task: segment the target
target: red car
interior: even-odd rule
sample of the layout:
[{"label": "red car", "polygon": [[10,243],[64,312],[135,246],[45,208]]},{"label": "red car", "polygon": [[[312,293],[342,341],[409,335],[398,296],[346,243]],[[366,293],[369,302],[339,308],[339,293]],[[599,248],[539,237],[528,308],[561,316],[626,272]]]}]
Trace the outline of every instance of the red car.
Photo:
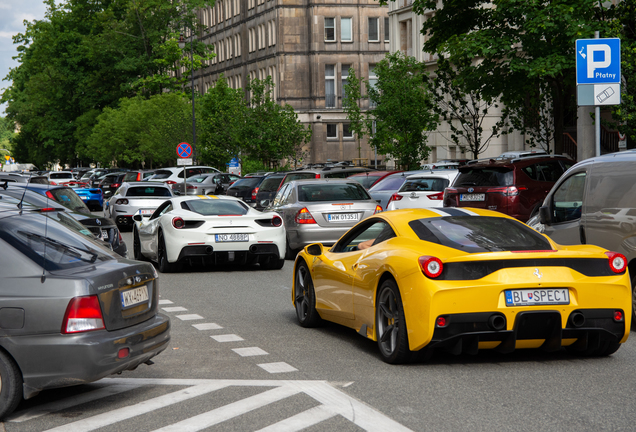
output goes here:
[{"label": "red car", "polygon": [[480,160],[470,163],[459,168],[460,173],[451,187],[447,188],[444,193],[444,207],[473,207],[499,211],[525,222],[537,212],[548,192],[563,173],[576,162],[564,156],[550,155],[543,155],[521,158]]},{"label": "red car", "polygon": [[402,172],[400,171],[368,171],[366,172],[352,175],[348,178],[356,181],[362,185],[367,191],[373,186],[386,177],[392,174]]}]

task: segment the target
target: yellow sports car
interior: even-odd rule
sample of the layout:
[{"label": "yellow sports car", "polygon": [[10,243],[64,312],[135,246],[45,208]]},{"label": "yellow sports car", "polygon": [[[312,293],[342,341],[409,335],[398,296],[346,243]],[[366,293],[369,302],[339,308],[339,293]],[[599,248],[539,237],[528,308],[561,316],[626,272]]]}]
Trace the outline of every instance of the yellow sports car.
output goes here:
[{"label": "yellow sports car", "polygon": [[409,360],[414,352],[423,351],[424,359],[435,350],[474,354],[480,349],[494,349],[505,353],[520,348],[539,348],[552,352],[565,347],[572,352],[588,356],[612,355],[627,339],[630,327],[632,294],[626,259],[623,255],[590,245],[562,246],[511,217],[493,211],[465,208],[398,210],[375,215],[360,222],[350,230],[329,250],[317,243],[307,246],[298,255],[295,262],[292,298],[300,325],[304,327],[316,326],[323,319],[344,325],[377,342],[383,360],[389,363],[400,363]]}]

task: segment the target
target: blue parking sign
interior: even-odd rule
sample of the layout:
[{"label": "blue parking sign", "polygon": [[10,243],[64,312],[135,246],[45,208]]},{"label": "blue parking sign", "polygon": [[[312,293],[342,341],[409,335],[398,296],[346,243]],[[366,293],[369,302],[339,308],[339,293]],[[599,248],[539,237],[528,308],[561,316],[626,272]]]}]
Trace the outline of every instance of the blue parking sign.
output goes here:
[{"label": "blue parking sign", "polygon": [[621,78],[620,38],[607,38],[605,39],[582,39],[576,40],[576,72],[577,84],[620,84]]}]

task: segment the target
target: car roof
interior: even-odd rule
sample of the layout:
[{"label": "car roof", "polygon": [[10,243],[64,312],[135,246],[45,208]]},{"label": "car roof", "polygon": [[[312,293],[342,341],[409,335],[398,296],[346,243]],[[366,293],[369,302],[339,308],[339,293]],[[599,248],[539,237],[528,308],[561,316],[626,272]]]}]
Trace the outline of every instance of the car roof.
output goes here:
[{"label": "car roof", "polygon": [[430,170],[429,172],[407,176],[407,180],[414,179],[423,178],[438,177],[436,178],[443,177],[447,177],[456,176],[459,172],[459,170],[449,169],[445,169],[443,170]]},{"label": "car roof", "polygon": [[480,159],[472,161],[465,165],[459,167],[460,172],[475,168],[486,168],[490,167],[497,168],[512,168],[516,165],[521,164],[531,164],[537,162],[537,160],[562,160],[575,162],[567,156],[559,155],[534,155],[518,158],[501,158]]},{"label": "car roof", "polygon": [[344,179],[338,178],[322,178],[320,179],[299,179],[288,182],[288,184],[296,185],[301,184],[315,184],[336,183],[344,183],[353,184],[361,186],[357,181],[353,180]]}]

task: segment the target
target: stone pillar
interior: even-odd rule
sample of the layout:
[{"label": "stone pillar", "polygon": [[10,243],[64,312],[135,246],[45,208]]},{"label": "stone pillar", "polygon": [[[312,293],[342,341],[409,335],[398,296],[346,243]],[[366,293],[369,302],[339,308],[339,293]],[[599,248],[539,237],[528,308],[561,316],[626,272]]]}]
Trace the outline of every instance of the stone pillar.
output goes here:
[{"label": "stone pillar", "polygon": [[595,156],[595,132],[593,115],[594,116],[594,106],[579,106],[577,112],[578,117],[577,120],[577,161],[581,161]]}]

